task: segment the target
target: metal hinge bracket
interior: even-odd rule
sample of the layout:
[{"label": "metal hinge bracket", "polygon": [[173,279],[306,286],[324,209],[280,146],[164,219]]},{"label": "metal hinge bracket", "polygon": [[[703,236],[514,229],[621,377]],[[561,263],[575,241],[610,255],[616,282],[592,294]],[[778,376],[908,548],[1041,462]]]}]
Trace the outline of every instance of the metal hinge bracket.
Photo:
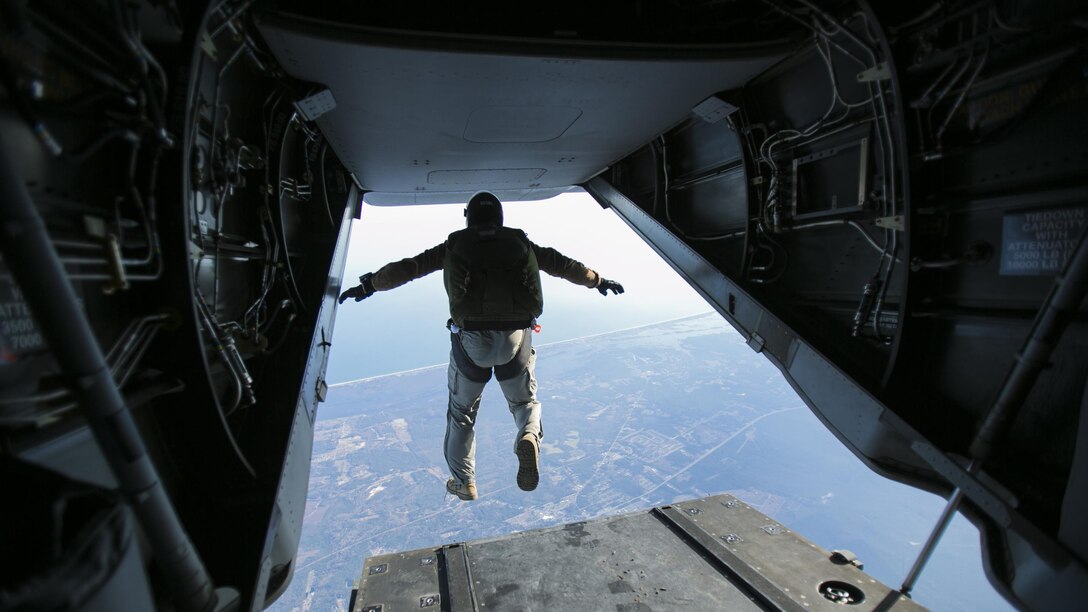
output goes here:
[{"label": "metal hinge bracket", "polygon": [[875,219],[873,224],[878,227],[896,230],[897,231],[904,231],[905,229],[904,219],[903,215],[894,215],[896,216],[883,217]]},{"label": "metal hinge bracket", "polygon": [[208,56],[211,60],[216,61],[218,60],[218,55],[216,46],[207,32],[204,32],[201,37],[200,46],[203,53]]},{"label": "metal hinge bracket", "polygon": [[748,346],[758,353],[761,353],[765,345],[764,339],[756,333],[752,333],[747,342]]},{"label": "metal hinge bracket", "polygon": [[874,66],[857,73],[857,81],[862,83],[869,82],[891,80],[891,71],[887,62],[880,62]]}]

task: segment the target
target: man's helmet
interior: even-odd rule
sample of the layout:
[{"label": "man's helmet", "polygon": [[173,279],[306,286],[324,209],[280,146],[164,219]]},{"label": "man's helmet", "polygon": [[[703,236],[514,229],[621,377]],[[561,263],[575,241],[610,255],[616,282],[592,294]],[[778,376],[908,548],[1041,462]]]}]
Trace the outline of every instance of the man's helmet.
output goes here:
[{"label": "man's helmet", "polygon": [[503,226],[503,215],[501,203],[494,195],[488,192],[479,192],[471,198],[466,207],[464,213],[468,227],[488,225]]}]

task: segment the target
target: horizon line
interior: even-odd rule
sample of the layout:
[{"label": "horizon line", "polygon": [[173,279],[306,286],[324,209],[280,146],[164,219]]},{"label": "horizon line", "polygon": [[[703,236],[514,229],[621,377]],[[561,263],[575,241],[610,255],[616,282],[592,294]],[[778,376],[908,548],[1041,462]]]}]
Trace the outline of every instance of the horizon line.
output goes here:
[{"label": "horizon line", "polygon": [[[543,348],[613,334],[630,331],[653,326],[665,324],[715,313],[713,309],[703,312],[634,326],[626,328],[597,333],[533,346],[537,348]],[[441,363],[366,377],[328,385],[329,390],[335,387],[376,380],[387,377],[413,373],[440,367],[448,367],[449,361]]]}]

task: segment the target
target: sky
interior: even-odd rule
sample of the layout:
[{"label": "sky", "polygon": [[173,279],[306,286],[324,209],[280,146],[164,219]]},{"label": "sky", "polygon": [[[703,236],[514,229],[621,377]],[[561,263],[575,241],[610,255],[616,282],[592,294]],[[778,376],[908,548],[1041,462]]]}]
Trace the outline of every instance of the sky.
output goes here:
[{"label": "sky", "polygon": [[[543,201],[503,203],[504,225],[524,230],[535,244],[554,248],[624,286],[625,294],[602,296],[596,291],[541,273],[545,310],[538,320],[543,330],[533,339],[536,345],[609,332],[711,311],[711,307],[611,210],[604,209],[582,190]],[[333,384],[448,362],[448,305],[440,271],[388,292],[380,292],[359,303],[349,300],[338,308],[326,380]],[[379,269],[383,264],[415,255],[444,241],[449,234],[464,227],[463,204],[384,207],[364,205],[360,219],[353,222],[343,288],[356,284],[358,276]]]}]

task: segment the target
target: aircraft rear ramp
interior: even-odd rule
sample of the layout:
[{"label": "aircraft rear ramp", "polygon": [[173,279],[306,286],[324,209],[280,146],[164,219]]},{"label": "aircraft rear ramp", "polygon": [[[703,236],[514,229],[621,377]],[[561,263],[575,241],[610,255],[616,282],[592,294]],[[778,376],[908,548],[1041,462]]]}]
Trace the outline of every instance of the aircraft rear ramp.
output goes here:
[{"label": "aircraft rear ramp", "polygon": [[616,610],[620,612],[675,610],[918,610],[925,609],[864,573],[848,553],[830,553],[730,495],[720,495],[653,508],[649,510],[470,542],[368,557],[351,600],[351,612],[394,612],[400,610]]}]

